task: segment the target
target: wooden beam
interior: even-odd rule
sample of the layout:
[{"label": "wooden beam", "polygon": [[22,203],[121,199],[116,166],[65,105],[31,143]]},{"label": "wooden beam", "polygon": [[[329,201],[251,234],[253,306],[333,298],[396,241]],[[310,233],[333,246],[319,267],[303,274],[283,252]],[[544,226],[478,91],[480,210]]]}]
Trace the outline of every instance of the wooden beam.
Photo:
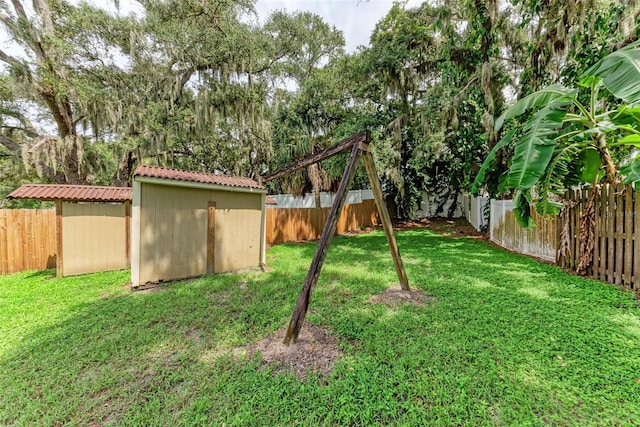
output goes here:
[{"label": "wooden beam", "polygon": [[213,274],[215,271],[215,218],[216,202],[210,201],[208,205],[208,211],[207,234],[207,274]]},{"label": "wooden beam", "polygon": [[57,199],[55,203],[56,205],[56,277],[60,278],[63,277],[63,247],[62,216],[62,201]]},{"label": "wooden beam", "polygon": [[391,220],[382,192],[378,175],[375,166],[374,160],[371,152],[367,150],[363,150],[362,155],[364,163],[369,179],[383,227],[385,232],[392,256],[400,282],[401,288],[406,291],[410,290],[402,259],[400,253],[393,230],[393,226]]},{"label": "wooden beam", "polygon": [[337,192],[320,240],[304,283],[295,308],[290,321],[284,341],[284,345],[288,345],[293,338],[293,343],[297,342],[300,330],[304,321],[312,293],[317,283],[330,242],[336,230],[338,220],[343,206],[345,202],[347,193],[357,165],[357,161],[360,154],[359,144],[351,142],[352,148],[350,157]]},{"label": "wooden beam", "polygon": [[317,153],[309,155],[302,159],[290,165],[271,174],[265,176],[258,182],[263,183],[275,179],[299,169],[306,167],[313,164],[327,159],[351,148],[355,145],[358,146],[361,142],[365,142],[369,136],[366,130],[353,135],[337,144]]}]

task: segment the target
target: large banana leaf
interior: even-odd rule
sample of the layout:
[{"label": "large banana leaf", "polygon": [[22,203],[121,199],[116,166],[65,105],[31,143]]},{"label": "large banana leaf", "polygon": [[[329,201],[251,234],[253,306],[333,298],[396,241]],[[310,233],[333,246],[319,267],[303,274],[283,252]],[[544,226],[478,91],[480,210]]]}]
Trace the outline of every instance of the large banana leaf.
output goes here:
[{"label": "large banana leaf", "polygon": [[524,133],[516,143],[515,150],[507,180],[507,187],[523,190],[529,189],[535,185],[546,169],[553,154],[559,129],[563,126],[563,120],[567,113],[566,107],[572,102],[567,99],[558,99],[536,112],[524,125]]},{"label": "large banana leaf", "polygon": [[544,215],[555,215],[560,211],[562,204],[550,199],[551,194],[559,195],[565,191],[566,187],[567,176],[571,173],[570,168],[571,163],[574,162],[578,155],[584,148],[584,143],[580,142],[574,142],[574,143],[558,146],[555,151],[553,156],[540,180],[538,187],[538,191],[540,198],[536,203],[536,209],[539,214]]},{"label": "large banana leaf", "polygon": [[637,42],[616,51],[606,56],[584,72],[580,78],[580,85],[587,87],[593,86],[601,81],[610,92],[627,103],[635,103],[640,102],[640,42]]},{"label": "large banana leaf", "polygon": [[624,181],[625,184],[636,183],[636,189],[639,189],[640,177],[640,156],[638,156],[629,163],[625,165],[620,168],[620,172],[625,176]]},{"label": "large banana leaf", "polygon": [[550,85],[521,99],[497,118],[494,127],[496,132],[500,130],[506,120],[512,119],[517,117],[532,109],[547,106],[557,99],[572,98],[576,96],[577,92],[575,89],[570,89],[560,85]]},{"label": "large banana leaf", "polygon": [[599,172],[602,165],[602,161],[600,155],[598,151],[592,148],[588,148],[582,151],[581,151],[578,157],[578,161],[580,165],[580,181],[586,183],[592,183],[595,179]]},{"label": "large banana leaf", "polygon": [[520,226],[524,228],[534,228],[536,225],[535,221],[531,215],[531,197],[530,190],[518,190],[514,196],[514,208],[513,212],[516,219]]},{"label": "large banana leaf", "polygon": [[640,135],[636,134],[632,134],[626,136],[622,138],[618,141],[609,145],[613,146],[624,145],[630,146],[633,146],[637,148],[640,148]]},{"label": "large banana leaf", "polygon": [[511,130],[496,144],[488,154],[480,168],[476,176],[474,181],[471,186],[471,190],[472,194],[477,195],[479,190],[483,183],[485,178],[486,172],[490,165],[494,160],[499,150],[507,146],[511,141],[516,130]]}]

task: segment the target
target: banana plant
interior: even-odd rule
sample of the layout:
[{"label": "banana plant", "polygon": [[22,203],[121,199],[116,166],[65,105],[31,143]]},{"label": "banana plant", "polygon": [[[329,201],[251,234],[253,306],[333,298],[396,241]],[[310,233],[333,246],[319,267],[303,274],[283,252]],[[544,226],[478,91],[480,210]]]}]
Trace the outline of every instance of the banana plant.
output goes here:
[{"label": "banana plant", "polygon": [[[514,190],[514,214],[522,227],[531,227],[535,225],[530,214],[530,205],[534,203],[538,212],[542,214],[558,214],[561,204],[553,200],[552,195],[562,193],[566,188],[579,183],[616,182],[621,180],[627,183],[640,181],[640,155],[632,160],[629,155],[617,164],[612,155],[612,149],[622,146],[631,148],[640,146],[640,45],[639,41],[606,56],[584,72],[579,79],[579,88],[568,88],[561,85],[548,86],[518,101],[495,121],[495,131],[500,133],[505,123],[528,114],[526,121],[505,134],[489,153],[480,169],[472,186],[472,192],[477,193],[482,185],[487,171],[500,149],[513,145],[513,154],[510,159],[510,166],[506,174],[505,188]],[[601,92],[604,88],[619,100],[619,106],[607,110],[607,103],[602,100]],[[581,102],[578,89],[588,90],[588,104]]]}]

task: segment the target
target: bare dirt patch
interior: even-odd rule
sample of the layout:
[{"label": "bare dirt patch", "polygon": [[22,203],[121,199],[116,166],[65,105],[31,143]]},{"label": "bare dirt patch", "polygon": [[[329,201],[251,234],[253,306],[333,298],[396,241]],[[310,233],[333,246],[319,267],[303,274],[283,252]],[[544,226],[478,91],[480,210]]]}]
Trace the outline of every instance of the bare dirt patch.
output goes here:
[{"label": "bare dirt patch", "polygon": [[417,289],[412,289],[408,291],[402,290],[401,286],[396,286],[385,289],[382,294],[372,296],[369,300],[370,303],[382,303],[390,307],[396,306],[402,304],[413,304],[419,306],[423,306],[428,302],[433,301],[435,297],[427,295],[423,290]]},{"label": "bare dirt patch", "polygon": [[[428,228],[448,237],[471,237],[481,239],[487,238],[485,234],[479,232],[464,219],[454,219],[434,218],[428,219],[424,218],[407,224],[404,229],[419,228]],[[397,229],[395,225],[393,229]]]},{"label": "bare dirt patch", "polygon": [[305,323],[301,330],[297,344],[284,345],[283,341],[286,334],[286,328],[281,328],[265,339],[249,347],[249,354],[261,353],[264,364],[270,365],[274,364],[278,366],[280,371],[293,371],[300,379],[304,380],[309,372],[315,372],[325,375],[331,374],[334,365],[341,353],[338,348],[336,338],[321,327]]}]

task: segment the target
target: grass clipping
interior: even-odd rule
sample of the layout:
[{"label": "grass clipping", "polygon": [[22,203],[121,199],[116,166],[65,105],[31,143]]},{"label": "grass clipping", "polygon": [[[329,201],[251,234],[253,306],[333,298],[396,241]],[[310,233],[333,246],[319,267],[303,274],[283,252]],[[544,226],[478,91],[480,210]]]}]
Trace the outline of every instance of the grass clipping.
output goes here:
[{"label": "grass clipping", "polygon": [[320,327],[306,323],[300,332],[297,343],[287,346],[283,343],[287,328],[281,328],[268,337],[249,348],[249,353],[253,355],[257,352],[261,353],[264,364],[279,366],[279,371],[292,371],[300,378],[305,380],[308,372],[316,372],[322,375],[330,375],[334,365],[341,353],[338,348],[336,338]]}]

